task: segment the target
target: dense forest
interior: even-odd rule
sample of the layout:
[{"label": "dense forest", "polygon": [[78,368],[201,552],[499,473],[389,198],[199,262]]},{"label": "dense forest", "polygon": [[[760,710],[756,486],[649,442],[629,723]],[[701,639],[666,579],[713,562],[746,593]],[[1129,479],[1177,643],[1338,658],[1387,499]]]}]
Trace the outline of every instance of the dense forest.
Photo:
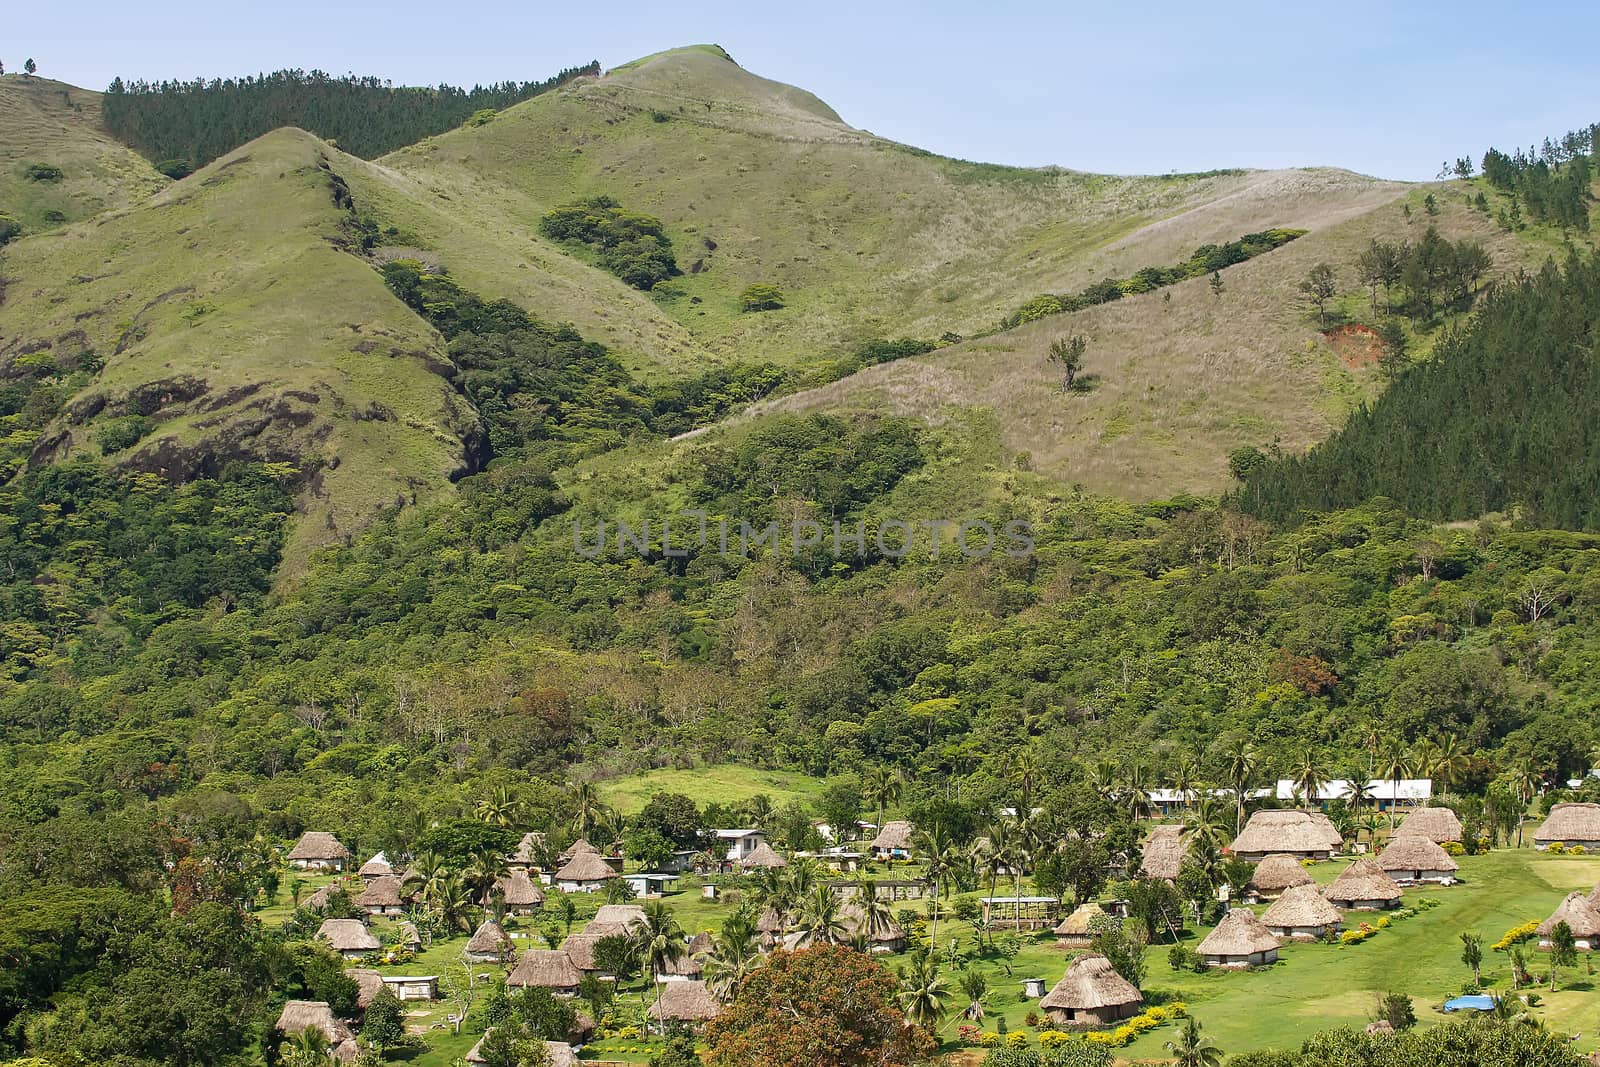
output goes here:
[{"label": "dense forest", "polygon": [[1550,263],[1537,274],[1497,286],[1469,325],[1450,329],[1439,342],[1432,359],[1407,371],[1375,403],[1356,412],[1338,433],[1303,456],[1283,457],[1257,467],[1237,497],[1243,509],[1276,523],[1302,514],[1350,506],[1378,495],[1394,499],[1414,515],[1445,521],[1515,510],[1532,525],[1589,530],[1600,528],[1600,446],[1594,434],[1594,413],[1600,402],[1600,364],[1594,352],[1596,320],[1600,313],[1600,260],[1573,256],[1562,268]]},{"label": "dense forest", "polygon": [[464,89],[446,85],[435,87],[397,87],[375,77],[333,76],[321,71],[284,70],[253,77],[156,82],[113,80],[102,100],[103,121],[113,135],[161,166],[170,176],[179,177],[257,137],[283,126],[295,126],[336,141],[344,151],[369,159],[455,127],[476,116],[491,117],[493,112],[551,90],[579,76],[598,74],[597,61],[536,82],[506,82]]}]

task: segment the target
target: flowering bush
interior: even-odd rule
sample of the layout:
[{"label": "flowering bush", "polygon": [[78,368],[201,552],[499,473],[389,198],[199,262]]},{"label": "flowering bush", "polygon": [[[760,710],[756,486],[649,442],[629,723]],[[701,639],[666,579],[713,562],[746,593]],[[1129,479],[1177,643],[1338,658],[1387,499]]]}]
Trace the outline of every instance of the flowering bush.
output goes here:
[{"label": "flowering bush", "polygon": [[979,1043],[982,1033],[978,1027],[970,1024],[962,1024],[957,1027],[958,1040],[965,1045],[974,1045]]},{"label": "flowering bush", "polygon": [[1391,920],[1389,916],[1382,916],[1377,921],[1375,926],[1379,929],[1387,929],[1391,924]]},{"label": "flowering bush", "polygon": [[1046,1030],[1041,1033],[1039,1037],[1041,1048],[1052,1049],[1062,1046],[1071,1040],[1071,1035],[1065,1032],[1056,1030]]},{"label": "flowering bush", "polygon": [[1569,855],[1583,855],[1587,854],[1587,848],[1583,845],[1579,844],[1573,846],[1567,850]]},{"label": "flowering bush", "polygon": [[1444,843],[1442,847],[1447,854],[1456,857],[1467,854],[1465,848],[1462,843],[1454,841],[1449,841]]},{"label": "flowering bush", "polygon": [[1028,1035],[1022,1031],[1014,1031],[1007,1035],[1005,1042],[1007,1048],[1022,1048],[1028,1045]]},{"label": "flowering bush", "polygon": [[636,1040],[642,1035],[639,1027],[632,1025],[628,1025],[621,1028],[617,1031],[615,1036],[619,1039],[626,1040]]},{"label": "flowering bush", "polygon": [[1553,842],[1548,847],[1546,851],[1551,854],[1557,855],[1561,855],[1567,852],[1566,846],[1561,842]]},{"label": "flowering bush", "polygon": [[992,1032],[983,1032],[978,1037],[978,1044],[983,1047],[988,1048],[995,1047],[1001,1044],[1002,1039],[1000,1034]]},{"label": "flowering bush", "polygon": [[1523,943],[1535,937],[1539,924],[1539,920],[1531,920],[1510,929],[1497,941],[1491,946],[1494,951],[1505,951],[1515,945]]}]

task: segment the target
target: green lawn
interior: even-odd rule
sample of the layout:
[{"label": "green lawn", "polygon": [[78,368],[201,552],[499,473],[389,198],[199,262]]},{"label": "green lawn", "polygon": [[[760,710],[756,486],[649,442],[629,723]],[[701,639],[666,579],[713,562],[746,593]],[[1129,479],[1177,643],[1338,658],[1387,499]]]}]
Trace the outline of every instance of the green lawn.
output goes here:
[{"label": "green lawn", "polygon": [[768,796],[775,807],[780,807],[792,800],[808,798],[821,788],[821,780],[793,772],[760,770],[735,764],[721,764],[691,769],[660,769],[599,785],[602,798],[625,815],[637,813],[655,793],[674,792],[692,796],[698,805],[742,803],[759,794]]}]

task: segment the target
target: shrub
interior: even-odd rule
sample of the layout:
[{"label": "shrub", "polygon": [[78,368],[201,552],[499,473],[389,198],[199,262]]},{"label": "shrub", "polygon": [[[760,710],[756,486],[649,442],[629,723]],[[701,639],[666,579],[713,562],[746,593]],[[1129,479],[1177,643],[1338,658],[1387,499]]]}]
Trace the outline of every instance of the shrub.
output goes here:
[{"label": "shrub", "polygon": [[1510,929],[1490,947],[1496,951],[1506,951],[1514,946],[1531,940],[1536,934],[1539,924],[1539,920],[1531,920]]},{"label": "shrub", "polygon": [[67,217],[65,213],[58,209],[47,209],[42,214],[43,221],[50,224],[59,224],[67,221]]},{"label": "shrub", "polygon": [[779,309],[785,306],[784,294],[777,286],[769,283],[756,283],[744,288],[739,297],[741,310],[745,312],[754,312]]},{"label": "shrub", "polygon": [[1456,857],[1465,855],[1466,849],[1462,843],[1454,841],[1448,841],[1441,847],[1450,855]]},{"label": "shrub", "polygon": [[180,180],[193,172],[193,166],[190,160],[182,158],[174,158],[160,161],[154,165],[157,171],[174,180]]},{"label": "shrub", "polygon": [[10,215],[0,214],[0,246],[3,246],[23,232],[21,224]]},{"label": "shrub", "polygon": [[1580,845],[1575,845],[1568,849],[1568,854],[1573,855],[1583,855],[1587,854],[1587,850],[1584,845],[1578,844]]},{"label": "shrub", "polygon": [[484,108],[476,111],[469,117],[466,124],[469,126],[476,127],[482,126],[492,121],[497,116],[498,112],[495,108]]},{"label": "shrub", "polygon": [[635,288],[650,290],[658,283],[680,273],[675,261],[670,240],[664,233],[663,223],[655,217],[625,210],[612,197],[600,196],[552,210],[540,220],[540,232],[551,240],[587,245],[597,252],[601,266]]},{"label": "shrub", "polygon": [[1547,847],[1547,852],[1554,855],[1561,855],[1567,852],[1566,846],[1561,842],[1554,842]]},{"label": "shrub", "polygon": [[59,182],[65,176],[60,167],[45,163],[32,163],[27,165],[24,171],[24,176],[31,181],[40,182]]}]

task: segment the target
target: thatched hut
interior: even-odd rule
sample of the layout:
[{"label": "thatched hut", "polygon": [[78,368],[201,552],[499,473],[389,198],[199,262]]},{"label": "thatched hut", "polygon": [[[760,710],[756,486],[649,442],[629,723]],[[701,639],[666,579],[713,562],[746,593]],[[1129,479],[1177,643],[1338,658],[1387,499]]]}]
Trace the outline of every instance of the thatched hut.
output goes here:
[{"label": "thatched hut", "polygon": [[364,880],[368,881],[383,877],[391,876],[396,873],[387,859],[385,852],[380,851],[375,854],[359,868],[358,875]]},{"label": "thatched hut", "polygon": [[326,909],[333,894],[339,887],[336,883],[331,883],[320,888],[299,902],[298,907],[308,909],[315,912],[321,912]]},{"label": "thatched hut", "polygon": [[1081,904],[1054,928],[1058,946],[1073,948],[1087,947],[1093,941],[1094,933],[1091,927],[1097,919],[1106,917],[1106,913],[1097,903],[1088,902]]},{"label": "thatched hut", "polygon": [[646,915],[643,907],[635,904],[607,904],[599,907],[595,915],[585,927],[585,932],[595,932],[598,928],[611,927],[619,927],[618,932],[629,933],[646,923]]},{"label": "thatched hut", "polygon": [[1372,859],[1363,857],[1356,860],[1322,891],[1326,899],[1342,910],[1378,910],[1398,906],[1402,896],[1401,887]]},{"label": "thatched hut", "polygon": [[463,951],[466,958],[474,962],[507,962],[515,956],[515,949],[509,937],[497,921],[490,919],[481,923],[468,942]]},{"label": "thatched hut", "polygon": [[[550,1067],[581,1067],[582,1062],[573,1047],[565,1042],[545,1041],[545,1063]],[[484,1035],[466,1054],[465,1061],[470,1064],[480,1064],[488,1062],[482,1054],[482,1044],[490,1031],[486,1031]]]},{"label": "thatched hut", "polygon": [[324,1036],[332,1053],[346,1042],[354,1043],[354,1034],[347,1025],[335,1017],[329,1004],[323,1001],[290,1000],[285,1003],[275,1024],[277,1030],[290,1038],[307,1030],[315,1030]]},{"label": "thatched hut", "polygon": [[1291,887],[1283,892],[1266,910],[1260,918],[1261,923],[1277,938],[1298,941],[1316,941],[1329,933],[1339,931],[1342,926],[1342,915],[1312,884],[1304,884]]},{"label": "thatched hut", "polygon": [[389,916],[402,914],[406,903],[400,879],[392,875],[373,879],[356,898],[354,904],[364,910],[367,914]]},{"label": "thatched hut", "polygon": [[618,877],[617,873],[596,851],[580,852],[574,854],[557,872],[554,879],[558,887],[564,892],[591,892],[602,891],[607,881]]},{"label": "thatched hut", "polygon": [[546,898],[541,887],[531,879],[526,868],[513,867],[508,874],[499,878],[485,900],[486,906],[498,891],[508,914],[522,916],[534,915],[542,906]]},{"label": "thatched hut", "polygon": [[563,865],[571,861],[575,856],[585,853],[600,855],[600,850],[584,838],[580,838],[557,856],[558,862]]},{"label": "thatched hut", "polygon": [[350,968],[344,973],[358,984],[357,1008],[364,1011],[384,987],[384,982],[379,972],[368,968]]},{"label": "thatched hut", "polygon": [[414,952],[420,951],[422,947],[422,940],[419,931],[414,923],[408,920],[399,923],[396,928],[398,942],[401,946]]},{"label": "thatched hut", "polygon": [[870,844],[875,858],[879,860],[900,859],[910,858],[915,827],[911,822],[903,820],[886,821]]},{"label": "thatched hut", "polygon": [[1256,865],[1246,889],[1246,896],[1259,900],[1275,900],[1292,887],[1313,884],[1314,880],[1297,857],[1282,853],[1274,853],[1263,858]]},{"label": "thatched hut", "polygon": [[1196,947],[1207,967],[1238,969],[1273,963],[1278,958],[1279,940],[1249,909],[1237,908],[1230,911],[1210,934]]},{"label": "thatched hut", "polygon": [[329,918],[320,923],[315,938],[324,942],[346,959],[357,959],[381,948],[381,944],[361,919],[337,919]]},{"label": "thatched hut", "polygon": [[538,859],[546,839],[546,835],[538,832],[527,832],[521,838],[516,848],[507,859],[508,867],[525,869],[536,868],[538,864]]},{"label": "thatched hut", "polygon": [[715,1018],[721,1013],[721,1004],[703,981],[685,980],[661,985],[658,998],[649,1008],[648,1017],[654,1021],[676,1021],[688,1024],[700,1024]]},{"label": "thatched hut", "polygon": [[906,934],[900,925],[892,919],[880,923],[877,929],[868,931],[866,913],[862,905],[855,901],[847,901],[839,908],[839,918],[848,937],[867,932],[870,950],[874,952],[893,953],[903,951],[907,944]]},{"label": "thatched hut", "polygon": [[1588,895],[1576,890],[1565,898],[1549,918],[1539,925],[1536,932],[1539,939],[1539,948],[1549,950],[1552,946],[1552,933],[1558,924],[1565,922],[1573,933],[1575,946],[1580,950],[1590,951],[1600,947],[1600,909]]},{"label": "thatched hut", "polygon": [[788,867],[787,861],[772,848],[764,839],[746,856],[738,861],[740,868],[749,869],[764,868],[771,869],[779,869]]},{"label": "thatched hut", "polygon": [[351,852],[331,832],[309,831],[302,835],[296,844],[286,855],[285,859],[293,867],[303,870],[342,870],[352,857]]},{"label": "thatched hut", "polygon": [[663,980],[698,979],[703,975],[705,957],[712,952],[715,946],[713,935],[708,931],[702,931],[687,941],[685,954],[680,958],[669,963],[662,976]]},{"label": "thatched hut", "polygon": [[1189,840],[1185,837],[1181,826],[1166,824],[1153,827],[1142,845],[1142,858],[1139,873],[1145,877],[1175,881],[1189,850]]},{"label": "thatched hut", "polygon": [[1119,975],[1105,956],[1091,953],[1078,957],[1067,969],[1063,977],[1040,1002],[1040,1006],[1055,1024],[1083,1027],[1106,1026],[1136,1014],[1144,1002],[1140,991]]},{"label": "thatched hut", "polygon": [[1231,851],[1242,859],[1251,862],[1258,862],[1270,854],[1281,853],[1304,859],[1327,860],[1342,847],[1342,838],[1325,813],[1290,809],[1262,809],[1252,814],[1243,831],[1231,845]]},{"label": "thatched hut", "polygon": [[527,987],[544,988],[561,995],[571,995],[576,994],[581,975],[568,952],[561,950],[539,950],[531,949],[523,952],[507,979],[507,985],[514,988]]},{"label": "thatched hut", "polygon": [[1377,859],[1377,865],[1399,885],[1428,883],[1448,886],[1455,883],[1459,865],[1438,843],[1420,833],[1394,836]]},{"label": "thatched hut", "polygon": [[1555,803],[1544,823],[1534,834],[1535,848],[1542,850],[1547,849],[1550,845],[1559,843],[1568,848],[1581,845],[1588,851],[1600,849],[1600,803]]},{"label": "thatched hut", "polygon": [[1463,838],[1462,826],[1455,812],[1449,808],[1430,806],[1415,808],[1405,817],[1396,830],[1396,835],[1418,835],[1441,845],[1447,842],[1461,842]]}]

